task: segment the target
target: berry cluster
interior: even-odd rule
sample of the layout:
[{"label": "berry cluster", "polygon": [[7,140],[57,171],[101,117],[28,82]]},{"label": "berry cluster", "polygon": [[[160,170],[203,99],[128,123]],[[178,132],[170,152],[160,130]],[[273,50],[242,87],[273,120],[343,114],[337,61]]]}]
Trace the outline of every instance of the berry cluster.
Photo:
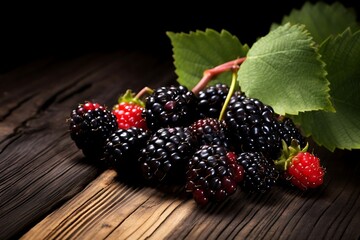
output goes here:
[{"label": "berry cluster", "polygon": [[90,159],[97,160],[118,171],[119,175],[125,179],[140,180],[147,182],[175,182],[183,184],[184,188],[200,206],[212,202],[221,202],[240,189],[247,192],[268,192],[280,179],[300,189],[316,188],[323,183],[324,169],[316,156],[308,151],[308,145],[305,138],[290,118],[277,115],[271,107],[256,99],[248,97],[238,90],[231,93],[228,86],[218,83],[204,88],[196,93],[180,85],[162,86],[156,89],[146,89],[147,96],[135,95],[129,90],[119,99],[111,110],[98,103],[90,102],[81,103],[70,113],[70,133],[78,148]]}]

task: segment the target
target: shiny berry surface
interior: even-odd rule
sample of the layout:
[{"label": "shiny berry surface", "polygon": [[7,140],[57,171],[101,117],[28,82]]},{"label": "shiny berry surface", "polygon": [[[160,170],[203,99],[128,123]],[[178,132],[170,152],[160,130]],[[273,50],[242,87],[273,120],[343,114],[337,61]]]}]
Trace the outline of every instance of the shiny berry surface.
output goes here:
[{"label": "shiny berry surface", "polygon": [[239,182],[243,180],[244,173],[244,169],[234,161],[235,153],[229,153],[227,149],[223,146],[213,145],[203,145],[193,156],[188,163],[186,175],[186,183],[185,188],[187,192],[191,192],[195,201],[200,205],[204,205],[211,201],[214,202],[221,202],[234,193],[237,189]]},{"label": "shiny berry surface", "polygon": [[146,98],[145,107],[143,112],[143,116],[146,120],[147,125],[150,130],[155,131],[161,128],[166,127],[183,127],[187,126],[193,122],[196,118],[197,98],[192,91],[188,90],[185,86],[169,86],[167,87],[163,86],[158,88],[153,91],[153,93]]},{"label": "shiny berry surface", "polygon": [[319,158],[312,154],[308,152],[300,152],[292,161],[290,166],[287,171],[287,173],[290,177],[290,181],[292,184],[300,189],[305,190],[309,188],[316,188],[323,184],[323,179],[325,170],[320,164]]},{"label": "shiny berry surface", "polygon": [[118,129],[115,115],[103,105],[98,104],[100,103],[92,102],[89,101],[84,103],[79,104],[76,108],[72,110],[70,114],[69,125],[70,134],[71,138],[75,143],[77,147],[83,151],[84,155],[90,159],[98,161],[103,157],[104,152],[103,148],[106,140],[112,133]]},{"label": "shiny berry surface", "polygon": [[146,130],[147,128],[146,122],[144,118],[142,116],[143,107],[133,103],[122,102],[116,105],[115,105],[112,111],[115,116],[116,116],[119,129],[127,129],[131,127],[135,127],[140,128]]}]

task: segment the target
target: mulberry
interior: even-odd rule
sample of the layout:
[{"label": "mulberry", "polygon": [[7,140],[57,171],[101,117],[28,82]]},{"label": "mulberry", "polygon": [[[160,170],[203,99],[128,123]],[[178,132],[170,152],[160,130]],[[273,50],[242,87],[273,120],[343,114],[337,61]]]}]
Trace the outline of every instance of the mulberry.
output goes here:
[{"label": "mulberry", "polygon": [[244,180],[244,170],[242,166],[237,163],[235,152],[229,152],[224,146],[208,145],[203,145],[199,150],[194,153],[193,157],[189,160],[187,168],[185,188],[187,192],[191,192],[194,200],[201,205],[205,205],[211,201],[220,202],[225,200],[229,196],[233,194],[237,189],[238,184]]},{"label": "mulberry", "polygon": [[196,150],[197,142],[196,140],[190,132],[187,127],[172,127],[167,128],[161,128],[154,133],[150,138],[146,146],[141,151],[141,155],[139,160],[143,175],[146,180],[162,181],[166,179],[173,180],[176,182],[180,182],[184,180],[186,164]]},{"label": "mulberry", "polygon": [[229,132],[229,134],[236,149],[241,149],[238,151],[247,152],[260,152],[267,157],[271,159],[276,159],[279,157],[281,150],[281,140],[279,132],[279,124],[276,118],[272,107],[264,104],[259,99],[249,98],[239,92],[235,92],[230,101],[224,119],[227,125]]},{"label": "mulberry", "polygon": [[153,93],[146,98],[145,108],[142,114],[145,120],[147,125],[150,130],[155,131],[161,128],[170,127],[183,127],[187,126],[193,122],[196,118],[196,109],[198,100],[194,93],[189,90],[184,86],[180,85],[181,86],[173,86],[165,87],[165,86],[155,89]]},{"label": "mulberry", "polygon": [[245,191],[252,192],[265,192],[272,188],[273,185],[275,185],[279,176],[279,172],[277,171],[273,162],[271,162],[259,153],[253,152],[244,152],[239,154],[237,160],[238,164],[242,165],[244,169],[245,173],[245,177],[243,183],[242,181],[242,186]]},{"label": "mulberry", "polygon": [[229,91],[229,87],[228,86],[224,84],[218,83],[219,84],[209,86],[203,90],[199,92],[198,97],[199,101],[198,102],[198,109],[200,117],[201,118],[218,118],[220,114],[221,110],[226,98]]},{"label": "mulberry", "polygon": [[139,167],[138,159],[140,155],[138,149],[145,147],[148,140],[150,136],[149,132],[141,128],[134,127],[130,127],[127,129],[119,129],[110,135],[105,144],[104,151],[105,151],[104,156],[107,163],[109,167],[116,169],[121,178],[135,180],[141,177],[140,165]]},{"label": "mulberry", "polygon": [[104,106],[97,103],[89,102],[85,102],[87,103],[80,104],[74,109],[71,112],[69,122],[69,127],[71,139],[73,140],[79,149],[82,149],[84,155],[90,159],[96,160],[100,160],[103,156],[104,151],[103,148],[106,140],[109,136],[113,132],[118,129],[117,121],[115,115],[109,110]]},{"label": "mulberry", "polygon": [[189,129],[191,132],[196,138],[200,146],[201,145],[222,145],[230,149],[230,142],[227,136],[226,131],[226,126],[224,121],[221,121],[217,119],[211,118],[206,118],[202,119],[199,119],[189,126]]}]

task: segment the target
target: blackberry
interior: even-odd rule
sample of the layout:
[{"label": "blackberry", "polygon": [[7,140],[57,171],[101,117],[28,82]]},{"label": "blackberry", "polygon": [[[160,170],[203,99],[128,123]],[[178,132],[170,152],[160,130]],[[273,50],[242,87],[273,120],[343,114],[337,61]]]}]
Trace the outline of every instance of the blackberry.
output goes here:
[{"label": "blackberry", "polygon": [[212,85],[199,92],[198,97],[199,100],[198,105],[198,109],[200,117],[201,118],[207,118],[205,117],[214,118],[218,118],[220,114],[223,104],[224,103],[226,98],[229,91],[229,87],[225,84],[217,83],[216,85]]},{"label": "blackberry", "polygon": [[279,157],[281,149],[281,140],[279,132],[279,125],[274,113],[272,107],[264,104],[259,100],[254,98],[249,98],[237,91],[232,97],[228,105],[224,119],[227,125],[228,130],[234,146],[241,151],[246,152],[260,152],[270,159],[276,159]]},{"label": "blackberry", "polygon": [[226,148],[222,146],[212,145],[202,145],[199,150],[197,150],[189,161],[187,167],[185,191],[192,193],[193,198],[199,205],[204,205],[211,201],[216,202],[224,201],[227,197],[233,194],[237,189],[238,184],[244,179],[244,170],[242,166],[237,163],[236,156],[234,152],[228,152]]},{"label": "blackberry", "polygon": [[140,168],[138,163],[138,159],[140,155],[138,149],[145,147],[148,140],[150,136],[149,132],[141,128],[131,127],[127,129],[119,129],[112,133],[106,141],[104,149],[106,150],[104,154],[105,160],[110,167],[116,169],[118,173],[118,175],[124,179],[130,179],[134,180],[139,179],[139,176],[141,176]]},{"label": "blackberry", "polygon": [[150,138],[146,146],[141,151],[141,155],[139,159],[140,164],[144,178],[147,180],[163,181],[164,179],[173,180],[176,182],[183,181],[185,177],[185,166],[187,162],[196,150],[197,143],[196,140],[190,132],[187,127],[172,127],[167,128],[161,128],[154,133]]},{"label": "blackberry", "polygon": [[201,145],[206,145],[204,144],[213,145],[222,145],[226,147],[230,148],[230,143],[228,138],[226,134],[226,130],[225,122],[214,118],[203,118],[205,119],[200,119],[195,121],[195,122],[188,127],[191,132],[196,138],[200,146]]},{"label": "blackberry", "polygon": [[262,154],[255,152],[243,152],[238,155],[237,160],[238,164],[242,165],[244,169],[245,173],[245,177],[243,183],[242,181],[242,186],[245,191],[252,192],[265,192],[269,190],[276,182],[279,176],[279,174],[275,167],[274,163],[265,158]]},{"label": "blackberry", "polygon": [[153,93],[146,98],[146,103],[142,115],[146,121],[147,125],[150,130],[155,131],[160,128],[169,127],[187,126],[195,120],[196,116],[197,98],[193,92],[189,91],[186,87],[181,85],[177,86],[172,85],[172,86],[165,87],[165,86],[155,89]]},{"label": "blackberry", "polygon": [[280,118],[279,121],[279,130],[281,139],[283,139],[289,147],[291,144],[292,139],[298,140],[297,141],[301,148],[304,148],[306,145],[306,140],[304,136],[302,134],[299,128],[297,128],[297,127],[292,120],[292,119],[286,117],[284,118]]},{"label": "blackberry", "polygon": [[103,157],[104,150],[103,149],[106,140],[111,133],[118,129],[117,121],[115,115],[109,110],[104,106],[97,103],[89,102],[79,104],[76,108],[71,111],[69,127],[71,139],[75,142],[77,147],[82,150],[84,155],[90,159],[99,160]]}]

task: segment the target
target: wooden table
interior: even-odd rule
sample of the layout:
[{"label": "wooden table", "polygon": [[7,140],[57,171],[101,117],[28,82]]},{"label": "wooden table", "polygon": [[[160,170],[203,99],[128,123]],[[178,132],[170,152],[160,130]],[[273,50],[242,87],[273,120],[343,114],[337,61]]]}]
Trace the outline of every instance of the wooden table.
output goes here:
[{"label": "wooden table", "polygon": [[336,151],[332,153],[318,147],[314,149],[322,159],[327,171],[324,186],[314,191],[304,192],[278,185],[266,194],[251,194],[239,191],[222,203],[200,208],[183,191],[182,186],[167,186],[151,187],[130,185],[118,180],[114,171],[97,167],[88,163],[69,136],[67,119],[72,108],[85,100],[95,100],[112,107],[119,95],[129,88],[137,91],[146,86],[153,87],[170,84],[176,80],[172,62],[138,52],[115,51],[111,52],[85,54],[74,58],[44,58],[16,68],[0,75],[0,217],[0,239],[186,239],[360,239],[360,151]]}]

